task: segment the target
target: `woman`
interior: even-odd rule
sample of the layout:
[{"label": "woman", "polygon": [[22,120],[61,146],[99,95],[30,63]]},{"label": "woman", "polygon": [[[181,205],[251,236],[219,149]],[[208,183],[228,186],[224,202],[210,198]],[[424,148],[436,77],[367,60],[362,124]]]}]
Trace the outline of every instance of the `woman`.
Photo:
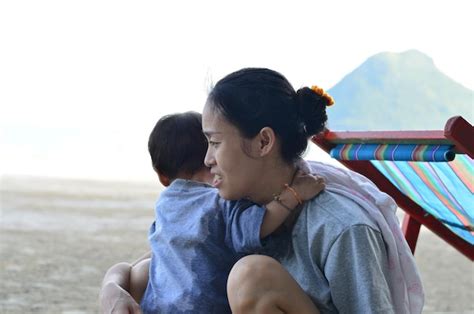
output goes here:
[{"label": "woman", "polygon": [[320,89],[301,88],[296,92],[283,75],[269,69],[249,68],[232,73],[219,81],[210,93],[203,112],[203,130],[210,144],[204,161],[214,175],[214,184],[222,198],[233,200],[246,198],[258,204],[266,204],[299,169],[322,176],[326,183],[326,191],[304,205],[278,234],[268,237],[259,255],[251,255],[243,258],[233,267],[228,280],[228,297],[233,313],[314,313],[318,308],[321,313],[420,313],[423,305],[423,292],[420,279],[411,254],[400,232],[394,213],[396,206],[392,199],[380,191],[367,179],[355,173],[335,168],[319,163],[306,163],[300,157],[306,149],[309,137],[322,131],[327,120],[326,107],[332,104],[332,99]]}]

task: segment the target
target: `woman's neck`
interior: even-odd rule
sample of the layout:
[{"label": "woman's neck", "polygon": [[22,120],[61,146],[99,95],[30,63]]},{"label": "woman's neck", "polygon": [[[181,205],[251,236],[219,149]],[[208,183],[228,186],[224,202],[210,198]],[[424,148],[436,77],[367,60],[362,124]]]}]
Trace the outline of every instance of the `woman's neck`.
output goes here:
[{"label": "woman's neck", "polygon": [[274,196],[280,193],[283,189],[285,184],[291,184],[293,178],[297,170],[296,166],[293,164],[289,164],[282,161],[267,163],[262,169],[262,175],[259,181],[258,187],[255,193],[252,198],[252,201],[259,204],[266,204],[273,200]]}]

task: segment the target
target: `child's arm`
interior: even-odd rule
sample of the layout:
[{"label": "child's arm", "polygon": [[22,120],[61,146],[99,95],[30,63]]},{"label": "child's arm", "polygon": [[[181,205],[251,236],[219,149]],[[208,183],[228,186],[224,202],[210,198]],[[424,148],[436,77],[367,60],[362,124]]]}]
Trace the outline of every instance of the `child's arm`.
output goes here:
[{"label": "child's arm", "polygon": [[261,227],[260,233],[260,237],[263,238],[275,231],[286,219],[292,211],[294,209],[302,202],[311,199],[322,191],[325,186],[323,179],[310,174],[305,174],[300,171],[299,170],[295,177],[293,184],[291,186],[285,186],[284,190],[272,201],[265,205],[266,210]]}]

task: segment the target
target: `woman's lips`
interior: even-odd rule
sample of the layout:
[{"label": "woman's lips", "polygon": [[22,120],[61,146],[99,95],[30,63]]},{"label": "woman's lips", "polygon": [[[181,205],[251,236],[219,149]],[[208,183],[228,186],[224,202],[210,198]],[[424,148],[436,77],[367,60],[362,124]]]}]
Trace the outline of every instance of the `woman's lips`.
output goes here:
[{"label": "woman's lips", "polygon": [[213,181],[212,183],[213,187],[217,188],[221,185],[222,181],[222,177],[219,175],[215,174],[214,177]]}]

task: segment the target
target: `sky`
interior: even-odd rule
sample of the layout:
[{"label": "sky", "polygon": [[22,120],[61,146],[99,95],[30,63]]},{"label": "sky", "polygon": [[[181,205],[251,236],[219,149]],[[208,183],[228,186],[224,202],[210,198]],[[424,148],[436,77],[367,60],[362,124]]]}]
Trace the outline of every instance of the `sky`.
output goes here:
[{"label": "sky", "polygon": [[[248,1],[105,1],[99,0],[67,1],[28,1],[16,0],[0,2],[0,175],[24,175],[115,180],[155,180],[147,150],[148,135],[159,118],[166,114],[191,110],[201,112],[211,85],[226,75],[243,67],[268,67],[283,73],[296,88],[314,85],[329,89],[371,56],[383,51],[398,52],[416,49],[430,56],[441,71],[468,88],[474,89],[474,47],[471,43],[474,26],[470,1],[405,1],[360,0],[356,1]],[[328,161],[327,156],[312,146],[306,158]]]}]

